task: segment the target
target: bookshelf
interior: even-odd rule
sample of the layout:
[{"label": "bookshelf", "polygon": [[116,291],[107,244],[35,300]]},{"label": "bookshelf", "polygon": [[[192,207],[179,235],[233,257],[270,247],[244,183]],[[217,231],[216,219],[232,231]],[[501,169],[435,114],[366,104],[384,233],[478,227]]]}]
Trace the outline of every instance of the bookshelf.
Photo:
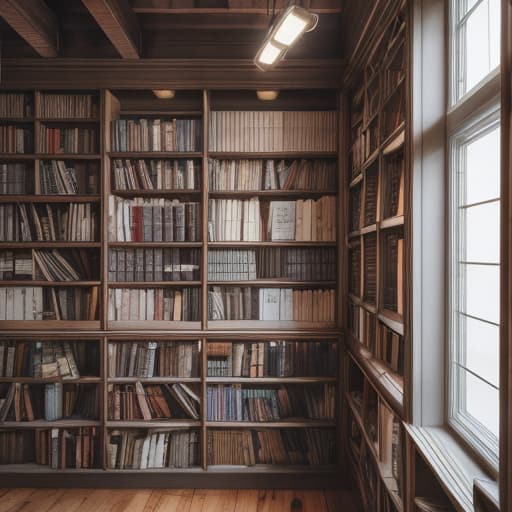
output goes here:
[{"label": "bookshelf", "polygon": [[[32,236],[41,214],[62,218],[64,210],[75,209],[70,217],[94,216],[86,237],[23,238],[0,237],[0,255],[17,251],[34,265],[41,261],[49,279],[40,274],[0,281],[0,290],[14,286],[71,292],[97,289],[94,318],[21,320],[0,320],[0,345],[23,351],[23,372],[0,375],[0,403],[6,407],[6,417],[0,423],[0,473],[13,482],[29,473],[41,484],[56,473],[72,485],[78,475],[86,482],[97,482],[98,475],[109,474],[121,485],[148,474],[166,486],[169,472],[180,478],[214,478],[227,485],[232,474],[269,475],[271,484],[296,485],[302,480],[323,485],[339,478],[342,458],[340,412],[341,347],[339,237],[342,228],[339,199],[338,94],[334,91],[281,91],[280,99],[270,105],[254,100],[254,91],[181,90],[172,103],[161,102],[146,90],[73,90],[27,91],[23,99],[30,107],[12,126],[26,126],[34,144],[21,153],[0,153],[1,164],[28,164],[27,187],[1,196],[0,206],[16,212],[23,203]],[[86,367],[75,357],[80,374],[70,379],[58,372],[69,362],[69,353],[60,354],[55,373],[31,375],[35,351],[19,348],[61,346],[82,347],[90,355]],[[43,254],[54,250],[90,265],[90,275],[67,275],[57,282],[55,262]],[[29,416],[25,410],[25,389],[29,404],[52,389],[63,394],[63,413],[56,419],[48,413],[49,402]],[[96,397],[97,409],[91,412],[72,409],[71,389]],[[76,177],[76,189],[55,193],[49,180],[71,173]],[[14,441],[22,447],[14,454],[5,447]],[[10,387],[17,393],[7,405]],[[212,205],[218,206],[218,217],[212,216]],[[60,105],[56,112],[50,108],[52,102]],[[6,351],[0,364],[7,365]]]},{"label": "bookshelf", "polygon": [[347,137],[348,156],[345,184],[348,203],[346,249],[348,269],[347,330],[346,342],[348,350],[345,366],[347,417],[344,427],[347,433],[348,451],[356,485],[366,510],[401,511],[411,506],[404,491],[411,477],[405,423],[409,418],[409,373],[410,343],[406,295],[407,287],[409,229],[408,208],[409,195],[408,130],[409,72],[408,51],[408,13],[406,3],[397,4],[395,14],[388,17],[389,21],[372,39],[365,54],[355,66],[353,84],[348,96]]}]

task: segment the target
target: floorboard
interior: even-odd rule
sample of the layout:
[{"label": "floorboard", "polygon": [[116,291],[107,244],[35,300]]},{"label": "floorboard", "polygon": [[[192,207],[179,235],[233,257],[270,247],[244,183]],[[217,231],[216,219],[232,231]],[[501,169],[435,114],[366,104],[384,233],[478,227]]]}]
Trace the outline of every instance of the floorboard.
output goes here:
[{"label": "floorboard", "polygon": [[352,495],[349,491],[321,490],[287,490],[277,489],[260,490],[244,489],[240,490],[224,489],[160,489],[156,490],[144,489],[12,489],[0,489],[0,512],[358,512]]}]

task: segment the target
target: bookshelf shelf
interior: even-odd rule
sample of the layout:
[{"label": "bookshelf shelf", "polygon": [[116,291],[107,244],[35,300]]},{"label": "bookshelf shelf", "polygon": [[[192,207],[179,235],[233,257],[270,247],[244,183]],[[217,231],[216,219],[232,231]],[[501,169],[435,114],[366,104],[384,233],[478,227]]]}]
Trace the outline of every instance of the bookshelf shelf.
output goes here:
[{"label": "bookshelf shelf", "polygon": [[294,321],[277,321],[255,320],[208,320],[208,328],[213,330],[252,329],[274,329],[307,330],[313,329],[318,330],[324,330],[337,333],[336,322],[316,322]]},{"label": "bookshelf shelf", "polygon": [[218,286],[236,286],[259,287],[276,287],[299,288],[331,288],[336,286],[336,281],[300,281],[294,280],[272,279],[258,279],[254,280],[226,281],[209,280],[207,284]]},{"label": "bookshelf shelf", "polygon": [[49,383],[78,384],[98,384],[102,382],[102,379],[99,377],[83,377],[71,379],[53,378],[44,378],[22,377],[0,377],[0,383],[5,383],[16,382],[28,384],[45,384]]},{"label": "bookshelf shelf", "polygon": [[60,331],[68,329],[70,330],[85,331],[99,331],[101,328],[101,322],[97,320],[0,320],[0,329],[4,331],[18,331],[22,330],[29,331]]},{"label": "bookshelf shelf", "polygon": [[196,322],[192,321],[188,322],[184,321],[164,321],[160,320],[146,321],[147,320],[135,321],[125,320],[115,321],[109,320],[107,326],[108,330],[121,331],[139,331],[160,330],[164,331],[183,330],[201,330],[201,322]]},{"label": "bookshelf shelf", "polygon": [[168,428],[170,429],[175,428],[197,428],[201,426],[201,421],[175,420],[154,420],[132,421],[120,421],[108,420],[105,424],[107,428],[113,428],[117,429],[132,428],[136,429],[157,428],[163,429]]},{"label": "bookshelf shelf", "polygon": [[35,154],[17,153],[12,152],[14,153],[0,153],[0,161],[25,161],[34,160],[37,158]]},{"label": "bookshelf shelf", "polygon": [[82,242],[60,241],[28,241],[26,242],[0,242],[0,249],[36,249],[40,248],[42,249],[46,248],[50,249],[65,248],[80,248],[84,249],[91,248],[101,248],[101,242]]},{"label": "bookshelf shelf", "polygon": [[33,287],[86,287],[99,286],[102,284],[101,281],[50,281],[28,280],[4,280],[0,282],[0,287],[32,286]]},{"label": "bookshelf shelf", "polygon": [[217,242],[212,242],[208,241],[208,246],[212,248],[227,248],[250,247],[335,247],[337,246],[336,242],[312,241],[274,241],[270,242],[266,241],[262,242],[255,241]]},{"label": "bookshelf shelf", "polygon": [[250,428],[248,429],[271,428],[279,429],[288,428],[325,428],[327,427],[332,428],[336,426],[336,422],[327,420],[299,420],[295,421],[291,420],[285,420],[287,421],[271,422],[229,421],[206,421],[206,426],[213,428]]},{"label": "bookshelf shelf", "polygon": [[201,191],[197,190],[182,189],[168,190],[164,189],[162,190],[112,190],[111,194],[114,195],[130,198],[131,197],[156,197],[160,198],[173,197],[201,197]]},{"label": "bookshelf shelf", "polygon": [[0,195],[0,203],[56,203],[101,203],[101,196],[97,195],[41,195],[43,194],[31,195],[6,194],[4,195]]},{"label": "bookshelf shelf", "polygon": [[243,383],[252,384],[308,384],[337,382],[337,377],[254,377],[250,378],[236,377],[206,377],[206,383],[224,384],[235,383],[245,384]]},{"label": "bookshelf shelf", "polygon": [[186,151],[176,152],[153,151],[147,152],[132,152],[128,151],[126,152],[108,152],[108,156],[111,158],[120,159],[160,159],[198,159],[203,158],[203,152],[184,152]]},{"label": "bookshelf shelf", "polygon": [[200,286],[202,281],[174,281],[170,280],[168,281],[135,281],[125,282],[127,281],[119,282],[109,282],[108,285],[109,288],[136,288],[159,287],[183,287]]},{"label": "bookshelf shelf", "polygon": [[167,248],[171,247],[178,248],[200,248],[204,245],[200,242],[179,242],[172,241],[168,242],[108,242],[109,247],[114,248],[143,248],[145,247],[150,248]]},{"label": "bookshelf shelf", "polygon": [[166,383],[198,383],[202,382],[201,378],[189,377],[157,377],[146,378],[138,377],[108,377],[107,382],[115,384],[116,383],[133,383],[138,382],[151,384]]},{"label": "bookshelf shelf", "polygon": [[337,152],[264,152],[215,152],[209,151],[207,155],[211,158],[220,159],[291,159],[289,160],[298,159],[337,159],[338,155]]},{"label": "bookshelf shelf", "polygon": [[37,117],[36,120],[42,123],[49,123],[82,124],[96,124],[100,122],[99,118],[95,117],[91,118],[87,118],[75,117],[77,118],[69,117],[57,117],[53,118]]},{"label": "bookshelf shelf", "polygon": [[11,429],[13,428],[18,429],[42,429],[61,428],[70,429],[75,428],[98,427],[102,425],[100,421],[77,419],[64,419],[62,420],[54,421],[40,420],[19,422],[9,421],[0,422],[0,428]]},{"label": "bookshelf shelf", "polygon": [[399,215],[401,216],[392,217],[384,219],[380,222],[380,229],[386,229],[393,228],[399,226],[403,226],[405,222],[405,219],[403,215]]},{"label": "bookshelf shelf", "polygon": [[99,160],[102,158],[100,154],[87,153],[83,154],[73,153],[39,153],[34,156],[38,159],[43,160]]},{"label": "bookshelf shelf", "polygon": [[336,195],[336,192],[332,190],[258,190],[234,190],[236,191],[228,190],[223,191],[217,190],[209,191],[209,197],[214,198],[248,198],[258,196],[258,197],[276,199],[283,198],[283,199],[308,197],[319,197],[329,195]]}]

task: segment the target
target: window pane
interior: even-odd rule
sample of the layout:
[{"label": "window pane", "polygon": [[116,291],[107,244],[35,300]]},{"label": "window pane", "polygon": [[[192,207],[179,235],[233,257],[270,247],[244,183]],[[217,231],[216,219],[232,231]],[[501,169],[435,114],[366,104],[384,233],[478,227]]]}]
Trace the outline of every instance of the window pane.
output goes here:
[{"label": "window pane", "polygon": [[499,65],[500,55],[500,0],[483,0],[458,28],[458,32],[456,53],[461,62],[458,68],[462,76],[457,77],[458,89],[457,100],[470,90]]},{"label": "window pane", "polygon": [[461,350],[460,358],[459,362],[464,366],[484,379],[493,384],[497,387],[499,383],[499,327],[467,317],[463,315],[459,315],[460,329],[465,334],[466,342],[465,349]]},{"label": "window pane", "polygon": [[499,394],[498,390],[484,382],[465,370],[459,369],[465,390],[465,396],[463,397],[465,404],[465,412],[474,418],[489,430],[497,437],[499,433]]},{"label": "window pane", "polygon": [[465,226],[464,233],[465,237],[466,253],[461,255],[466,261],[475,262],[499,263],[500,259],[500,203],[497,201],[492,203],[487,203],[465,209],[463,215],[465,215]]},{"label": "window pane", "polygon": [[499,303],[499,266],[467,265],[462,264],[460,268],[462,283],[465,283],[465,291],[462,285],[460,292],[463,296],[465,294],[461,299],[461,311],[475,317],[483,319],[491,322],[498,323],[500,310]]},{"label": "window pane", "polygon": [[499,127],[473,141],[466,146],[466,165],[465,174],[466,178],[465,199],[463,195],[463,204],[471,204],[496,198],[500,196],[500,130]]}]

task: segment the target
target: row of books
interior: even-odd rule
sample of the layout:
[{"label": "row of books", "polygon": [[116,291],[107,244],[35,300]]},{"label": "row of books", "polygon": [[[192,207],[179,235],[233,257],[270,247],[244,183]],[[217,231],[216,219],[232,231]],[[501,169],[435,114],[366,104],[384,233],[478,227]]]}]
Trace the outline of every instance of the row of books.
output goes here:
[{"label": "row of books", "polygon": [[92,128],[80,128],[78,127],[70,128],[50,127],[42,123],[39,128],[39,137],[38,141],[40,153],[55,154],[61,153],[68,154],[93,154],[98,152],[97,135],[96,129]]},{"label": "row of books", "polygon": [[143,469],[166,468],[188,468],[200,465],[200,435],[199,431],[189,430],[152,429],[150,430],[113,430],[109,432],[107,442],[107,466],[111,469]]},{"label": "row of books", "polygon": [[0,251],[0,280],[4,281],[13,280],[30,280],[34,278],[34,272],[33,261],[31,251],[14,251],[6,250],[4,251]]},{"label": "row of books", "polygon": [[98,286],[84,287],[64,287],[52,288],[32,287],[28,286],[24,287],[18,286],[14,287],[0,287],[0,320],[96,320],[98,315],[98,306],[99,290]]},{"label": "row of books", "polygon": [[7,125],[0,125],[0,153],[16,153],[20,154],[33,152],[33,138],[32,131],[26,128],[17,126]]},{"label": "row of books", "polygon": [[244,320],[293,321],[332,322],[335,318],[335,290],[297,290],[282,288],[221,287],[213,285],[208,292],[208,319],[213,320]]},{"label": "row of books", "polygon": [[188,152],[201,150],[201,141],[202,121],[198,119],[140,119],[119,119],[112,121],[111,140],[112,150],[117,152],[132,151],[158,152],[163,151],[179,151]]},{"label": "row of books", "polygon": [[88,280],[97,276],[96,271],[95,259],[91,257],[90,251],[79,249],[72,249],[63,251],[55,249],[51,250],[42,250],[34,249],[32,253],[37,266],[35,273],[35,279],[40,278],[39,271],[43,280],[60,282],[69,281]]},{"label": "row of books", "polygon": [[335,161],[327,160],[294,160],[290,161],[280,160],[227,160],[209,159],[209,188],[214,191],[219,190],[308,190],[306,191],[333,189],[336,185],[337,166]]},{"label": "row of books", "polygon": [[315,429],[308,428],[304,429],[241,430],[208,430],[208,464],[213,465],[237,465],[250,466],[258,464],[289,465],[307,465],[314,466],[335,464],[336,452],[335,432],[331,429]]},{"label": "row of books", "polygon": [[[84,357],[83,344],[64,342],[51,342],[43,343],[39,342],[11,341],[0,341],[0,377],[31,377],[41,379],[47,379],[60,378],[64,380],[77,379],[81,376],[75,356]],[[98,351],[93,349],[97,356]]]},{"label": "row of books", "polygon": [[32,385],[16,382],[9,385],[5,393],[0,400],[0,421],[32,421],[42,418],[48,421],[55,421],[63,418],[78,417],[95,419],[98,415],[98,389],[96,385],[66,384],[59,382],[42,385]]},{"label": "row of books", "polygon": [[377,163],[373,163],[365,172],[364,197],[363,226],[367,226],[375,224],[377,217],[378,200],[379,180]]},{"label": "row of books", "polygon": [[200,168],[198,162],[191,160],[128,160],[114,159],[112,163],[113,186],[115,190],[174,190],[179,189],[194,190],[198,188],[200,183]]},{"label": "row of books", "polygon": [[136,342],[110,342],[108,346],[108,371],[109,377],[137,377],[141,378],[164,377],[200,377],[200,353],[199,342],[195,341],[190,342],[180,341],[138,341]]},{"label": "row of books", "polygon": [[5,118],[17,118],[30,117],[32,114],[32,105],[29,96],[23,93],[0,93],[0,117]]},{"label": "row of books", "polygon": [[227,385],[220,384],[207,386],[207,421],[277,421],[288,418],[334,419],[336,407],[336,389],[334,385],[282,386],[278,388],[246,388],[239,384]]},{"label": "row of books", "polygon": [[313,281],[336,280],[336,249],[326,248],[299,248],[263,247],[256,249],[221,249],[208,251],[208,279],[212,281],[233,281],[277,278],[304,281]]},{"label": "row of books", "polygon": [[209,151],[218,151],[235,152],[242,151],[251,152],[312,151],[335,151],[337,147],[337,114],[333,111],[212,111],[210,115],[209,138]]},{"label": "row of books", "polygon": [[207,347],[207,375],[217,377],[288,377],[335,376],[337,370],[336,343],[331,341],[309,341],[268,341],[246,342],[208,342]]},{"label": "row of books", "polygon": [[398,151],[385,156],[383,173],[385,174],[384,185],[384,209],[383,207],[384,218],[404,215],[404,171],[405,161],[403,151]]},{"label": "row of books", "polygon": [[35,446],[34,439],[35,431],[15,430],[6,430],[2,429],[0,432],[0,465],[15,464],[26,464],[34,461],[34,450]]},{"label": "row of books", "polygon": [[201,240],[200,204],[196,202],[181,202],[177,199],[173,200],[161,199],[147,199],[141,198],[125,199],[115,196],[109,196],[109,240],[114,241],[197,241]]},{"label": "row of books", "polygon": [[[11,163],[0,163],[0,194],[23,194],[32,192],[29,188],[27,177],[30,175],[33,176],[33,169],[30,171],[26,164],[21,162]],[[29,183],[33,184],[33,180]]]},{"label": "row of books", "polygon": [[76,195],[79,194],[94,194],[98,192],[98,181],[99,169],[97,163],[93,162],[68,162],[60,160],[53,160],[49,161],[42,161],[40,168],[40,193],[49,195],[60,194]]},{"label": "row of books", "polygon": [[364,263],[363,270],[363,280],[364,284],[363,293],[363,300],[368,303],[375,304],[377,295],[377,236],[375,232],[366,234],[364,237],[363,252]]},{"label": "row of books", "polygon": [[317,200],[310,199],[293,201],[271,201],[266,232],[266,239],[274,241],[285,240],[310,241],[336,241],[336,198],[332,196],[323,196]]},{"label": "row of books", "polygon": [[49,430],[37,430],[34,432],[35,442],[35,461],[37,464],[46,465],[53,469],[88,469],[100,467],[101,462],[100,453],[101,439],[100,441],[99,430],[95,427],[84,427],[86,428],[68,429],[63,429],[53,428]]},{"label": "row of books", "polygon": [[404,303],[404,262],[405,258],[403,233],[396,231],[390,231],[385,234],[383,242],[384,251],[383,258],[383,304],[384,308],[395,311],[400,315],[403,315]]},{"label": "row of books", "polygon": [[109,290],[109,320],[116,321],[166,320],[171,321],[200,321],[200,288],[171,289],[165,288],[151,288],[143,289],[117,288]]},{"label": "row of books", "polygon": [[71,118],[94,119],[98,116],[98,97],[88,94],[68,94],[42,93],[40,99],[40,117],[45,118],[51,119],[56,118]]},{"label": "row of books", "polygon": [[135,281],[139,282],[170,281],[200,280],[200,265],[201,255],[199,250],[174,248],[157,248],[153,249],[143,248],[132,249],[114,248],[109,250],[109,282],[128,282]]},{"label": "row of books", "polygon": [[211,241],[257,241],[261,240],[260,200],[255,197],[247,200],[229,199],[209,199],[208,226],[208,239]]},{"label": "row of books", "polygon": [[108,384],[108,400],[107,404],[108,418],[112,420],[124,420],[128,421],[137,420],[168,419],[184,419],[188,418],[199,419],[200,415],[200,397],[190,387],[182,383],[154,385],[144,385],[138,380],[135,384]]},{"label": "row of books", "polygon": [[0,205],[0,241],[95,241],[98,235],[98,216],[95,207],[90,203],[80,203],[52,204],[48,203],[36,204],[17,203]]}]

